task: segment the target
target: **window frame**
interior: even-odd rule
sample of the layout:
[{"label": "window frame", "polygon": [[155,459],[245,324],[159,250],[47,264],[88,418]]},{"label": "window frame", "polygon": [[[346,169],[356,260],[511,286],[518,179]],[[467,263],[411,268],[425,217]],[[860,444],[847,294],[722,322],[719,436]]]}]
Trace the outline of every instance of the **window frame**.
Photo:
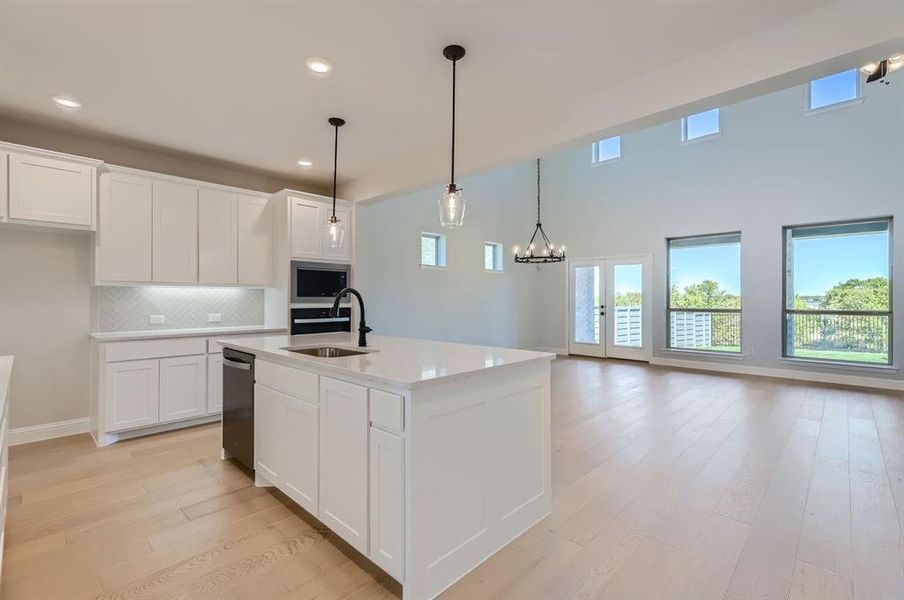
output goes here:
[{"label": "window frame", "polygon": [[[594,166],[608,163],[622,159],[622,136],[620,135],[610,136],[610,137],[594,141],[591,146],[591,164]],[[618,155],[608,158],[600,158],[600,144],[613,138],[618,138]]]},{"label": "window frame", "polygon": [[[422,231],[419,236],[419,266],[423,269],[434,269],[441,270],[446,269],[447,264],[446,241],[445,235],[431,232]],[[435,252],[436,264],[423,263],[423,241],[425,237],[435,239]]]},{"label": "window frame", "polygon": [[[722,133],[721,124],[721,106],[712,108],[681,117],[681,138],[682,144],[693,143],[699,141],[720,137]],[[717,131],[691,138],[688,138],[688,118],[712,111],[718,111],[718,117],[717,121],[718,127]],[[689,236],[692,237],[704,237],[702,236]]]},{"label": "window frame", "polygon": [[[741,308],[736,309],[678,308],[671,307],[671,245],[672,241],[712,238],[723,236],[738,236],[741,249],[742,232],[738,230],[717,233],[667,237],[666,242],[666,303],[665,328],[666,350],[677,352],[697,353],[726,358],[743,358],[744,327],[743,314],[743,277],[741,256],[739,258],[739,273]],[[672,345],[671,332],[671,317],[673,312],[707,312],[717,314],[732,314],[737,313],[739,317],[739,352],[676,347]]]},{"label": "window frame", "polygon": [[[808,81],[806,85],[806,95],[805,114],[817,114],[821,112],[855,104],[860,104],[863,100],[863,87],[859,71],[858,69],[854,68],[841,71]],[[855,70],[856,92],[855,97],[814,108],[812,105],[812,84],[817,81],[843,73]]]},{"label": "window frame", "polygon": [[[502,243],[489,241],[484,241],[483,247],[484,251],[483,257],[483,262],[484,272],[489,273],[500,273],[504,272],[504,246]],[[493,248],[493,269],[486,269],[486,250],[489,246]]]},{"label": "window frame", "polygon": [[[893,216],[884,216],[880,217],[801,224],[782,226],[782,298],[781,325],[781,355],[783,359],[813,363],[829,366],[852,366],[869,369],[887,369],[894,365],[893,268],[893,236],[894,220]],[[793,269],[788,263],[788,233],[796,229],[869,223],[886,221],[888,225],[888,311],[812,310],[788,308],[788,278],[793,275]],[[795,356],[788,353],[788,314],[826,314],[846,316],[886,316],[888,320],[888,357],[886,363],[875,363]]]}]

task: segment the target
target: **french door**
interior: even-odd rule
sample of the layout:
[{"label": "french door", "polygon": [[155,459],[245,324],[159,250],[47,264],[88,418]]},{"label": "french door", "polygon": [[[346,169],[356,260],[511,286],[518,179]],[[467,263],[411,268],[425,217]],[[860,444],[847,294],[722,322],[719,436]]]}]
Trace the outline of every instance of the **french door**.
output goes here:
[{"label": "french door", "polygon": [[632,256],[569,261],[569,354],[649,361],[651,354],[651,255]]}]

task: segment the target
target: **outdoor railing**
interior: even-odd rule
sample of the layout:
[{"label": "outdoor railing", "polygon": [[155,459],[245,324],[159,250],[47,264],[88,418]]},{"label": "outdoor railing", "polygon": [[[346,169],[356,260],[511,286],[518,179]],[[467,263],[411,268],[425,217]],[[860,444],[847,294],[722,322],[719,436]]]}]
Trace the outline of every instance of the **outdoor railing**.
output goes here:
[{"label": "outdoor railing", "polygon": [[691,349],[705,351],[737,353],[741,352],[741,309],[701,309],[669,308],[669,347],[679,349]]},{"label": "outdoor railing", "polygon": [[833,311],[785,310],[785,325],[786,355],[790,357],[888,364],[890,360],[891,314],[866,311]]}]

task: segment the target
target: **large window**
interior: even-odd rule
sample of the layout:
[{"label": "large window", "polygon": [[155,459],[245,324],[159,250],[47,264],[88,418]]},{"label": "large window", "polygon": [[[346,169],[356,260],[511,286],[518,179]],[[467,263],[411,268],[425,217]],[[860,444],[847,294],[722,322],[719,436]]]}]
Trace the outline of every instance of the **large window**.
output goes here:
[{"label": "large window", "polygon": [[859,97],[859,76],[857,68],[846,71],[809,82],[809,109],[814,110],[838,104],[849,102]]},{"label": "large window", "polygon": [[892,323],[890,273],[891,219],[879,219],[866,221],[790,227],[784,229],[785,253],[785,296],[783,322],[784,356],[816,360],[882,364],[891,364],[890,340]]},{"label": "large window", "polygon": [[739,354],[741,350],[741,317],[740,232],[711,235],[668,239],[668,348]]}]

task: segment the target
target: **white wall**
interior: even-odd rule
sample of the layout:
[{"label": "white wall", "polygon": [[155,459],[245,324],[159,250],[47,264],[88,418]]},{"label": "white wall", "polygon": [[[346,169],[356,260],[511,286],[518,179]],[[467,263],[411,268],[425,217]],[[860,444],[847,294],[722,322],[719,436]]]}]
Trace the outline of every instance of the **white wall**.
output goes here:
[{"label": "white wall", "polygon": [[89,383],[89,340],[91,308],[91,292],[89,274],[91,242],[90,235],[6,229],[0,229],[0,355],[12,354],[16,356],[10,391],[10,426],[15,428],[86,417],[88,413]]},{"label": "white wall", "polygon": [[[665,239],[669,237],[741,230],[744,366],[790,368],[781,357],[782,225],[893,215],[904,223],[904,197],[900,175],[904,152],[904,86],[899,75],[891,86],[866,86],[862,103],[806,115],[806,86],[798,86],[722,108],[721,137],[682,144],[680,122],[674,121],[622,136],[622,159],[592,167],[589,146],[580,145],[544,159],[544,227],[556,243],[566,243],[571,259],[652,252],[654,259],[653,353],[660,358],[677,354],[665,349]],[[380,236],[360,239],[359,256],[383,256],[380,261],[362,261],[362,269],[370,267],[368,298],[379,305],[373,318],[383,318],[386,330],[417,336],[425,326],[406,323],[407,312],[432,307],[435,302],[475,310],[490,302],[467,337],[476,342],[566,348],[566,290],[564,265],[545,266],[538,272],[506,262],[506,270],[534,275],[521,291],[536,301],[499,305],[494,298],[475,296],[483,277],[479,265],[457,270],[454,283],[445,277],[419,277],[416,269],[385,254],[389,248],[416,247],[413,231],[422,220],[436,230],[435,201],[438,189],[392,200],[358,211],[361,232],[379,228]],[[507,244],[516,237],[521,244],[533,227],[529,209],[532,187],[529,164],[462,181],[465,190],[477,188],[479,198],[472,198],[464,229],[454,236],[504,237]],[[455,323],[435,322],[430,329],[431,337],[461,338]],[[405,310],[382,313],[396,288],[409,295]],[[900,366],[904,352],[904,317],[895,323],[895,362]],[[894,280],[895,312],[904,316],[904,276]],[[521,324],[527,331],[502,334],[494,330],[496,320]],[[904,234],[894,240],[894,259],[904,264]],[[482,203],[494,208],[481,213],[471,208]],[[417,220],[408,215],[416,204],[420,215]],[[901,377],[880,372],[879,377]]]},{"label": "white wall", "polygon": [[[533,269],[514,266],[510,261],[512,243],[523,243],[535,211],[535,167],[530,163],[467,179],[462,185],[467,204],[464,227],[459,230],[441,230],[437,205],[442,186],[404,195],[393,200],[359,207],[356,215],[358,235],[356,284],[364,294],[368,324],[378,333],[507,346],[533,346],[537,339],[533,314],[535,279]],[[439,270],[419,268],[421,231],[447,234],[447,269]],[[504,243],[505,260],[503,273],[485,272],[483,268],[483,245],[485,241]]]}]

